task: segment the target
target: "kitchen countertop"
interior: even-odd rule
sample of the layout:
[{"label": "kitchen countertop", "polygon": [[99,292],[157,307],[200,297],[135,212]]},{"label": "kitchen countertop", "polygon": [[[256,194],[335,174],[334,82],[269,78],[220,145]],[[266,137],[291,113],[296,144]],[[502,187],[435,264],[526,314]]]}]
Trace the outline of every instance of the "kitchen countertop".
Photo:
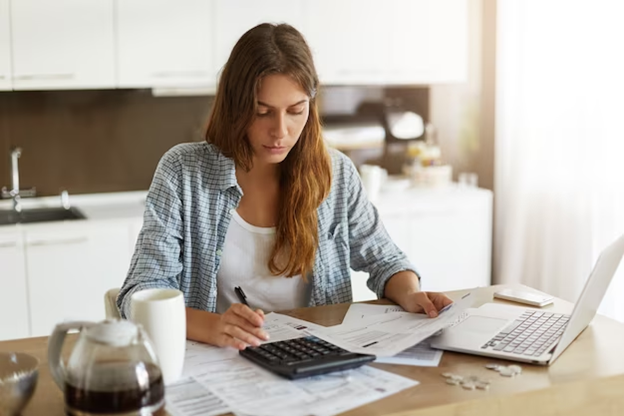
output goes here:
[{"label": "kitchen countertop", "polygon": [[[485,195],[491,196],[491,191],[478,188],[462,188],[452,184],[447,186],[436,188],[420,187],[411,187],[403,189],[382,189],[378,201],[373,201],[382,215],[391,215],[402,213],[413,210],[419,211],[425,207],[429,210],[435,210],[439,209],[438,205],[448,206],[449,202],[454,201],[461,197],[461,202],[466,203],[468,194],[480,199]],[[69,198],[71,206],[77,208],[85,215],[87,220],[142,219],[144,210],[147,191],[132,191],[130,192],[102,193],[70,195]],[[23,209],[61,207],[61,200],[60,195],[22,199]],[[0,200],[0,210],[12,209],[12,200]],[[14,226],[6,225],[1,227]]]},{"label": "kitchen countertop", "polygon": [[[103,193],[69,195],[69,199],[71,206],[81,211],[85,216],[87,220],[133,219],[142,218],[144,210],[145,202],[147,191],[131,191],[133,192]],[[61,207],[61,200],[60,196],[45,196],[47,197],[22,198],[22,205],[23,209],[43,208]],[[0,200],[0,210],[12,209],[12,200]],[[11,225],[6,225],[2,227],[13,226]],[[32,223],[35,224],[44,224],[42,223]]]}]

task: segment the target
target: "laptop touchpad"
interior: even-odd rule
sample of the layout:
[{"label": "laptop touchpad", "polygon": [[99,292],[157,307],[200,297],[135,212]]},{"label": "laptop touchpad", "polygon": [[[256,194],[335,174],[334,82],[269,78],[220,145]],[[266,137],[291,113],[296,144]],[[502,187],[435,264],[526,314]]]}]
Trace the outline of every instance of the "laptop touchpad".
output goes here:
[{"label": "laptop touchpad", "polygon": [[476,316],[472,315],[474,316],[470,316],[465,320],[460,323],[455,329],[464,332],[469,332],[473,334],[482,333],[492,334],[498,332],[498,330],[503,329],[508,320],[481,316]]}]

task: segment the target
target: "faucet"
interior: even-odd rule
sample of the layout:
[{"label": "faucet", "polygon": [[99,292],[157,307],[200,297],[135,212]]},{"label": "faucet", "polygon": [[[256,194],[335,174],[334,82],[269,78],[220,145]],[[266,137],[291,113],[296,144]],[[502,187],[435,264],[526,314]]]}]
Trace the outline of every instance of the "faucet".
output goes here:
[{"label": "faucet", "polygon": [[22,208],[21,203],[20,188],[19,181],[19,175],[18,160],[21,155],[21,148],[17,147],[14,147],[11,152],[11,161],[12,183],[12,188],[9,193],[13,200],[13,210],[17,212],[21,212]]}]

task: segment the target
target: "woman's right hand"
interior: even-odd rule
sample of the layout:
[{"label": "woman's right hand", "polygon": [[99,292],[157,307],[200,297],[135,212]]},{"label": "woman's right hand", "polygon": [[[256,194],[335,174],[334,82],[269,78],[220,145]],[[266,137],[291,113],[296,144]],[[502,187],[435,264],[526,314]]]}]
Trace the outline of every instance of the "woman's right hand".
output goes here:
[{"label": "woman's right hand", "polygon": [[264,322],[264,315],[263,311],[259,309],[254,311],[245,304],[235,303],[224,313],[220,315],[215,333],[214,344],[220,347],[233,347],[242,350],[249,346],[258,346],[261,342],[269,339],[269,335],[261,328]]}]

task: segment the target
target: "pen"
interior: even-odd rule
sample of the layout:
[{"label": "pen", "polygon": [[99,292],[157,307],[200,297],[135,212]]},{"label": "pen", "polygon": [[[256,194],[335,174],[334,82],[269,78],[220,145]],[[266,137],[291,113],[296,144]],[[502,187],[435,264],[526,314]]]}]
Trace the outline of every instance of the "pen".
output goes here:
[{"label": "pen", "polygon": [[248,299],[247,298],[243,291],[241,287],[238,286],[234,288],[236,294],[241,303],[247,306],[249,306],[249,305],[246,299]]}]

